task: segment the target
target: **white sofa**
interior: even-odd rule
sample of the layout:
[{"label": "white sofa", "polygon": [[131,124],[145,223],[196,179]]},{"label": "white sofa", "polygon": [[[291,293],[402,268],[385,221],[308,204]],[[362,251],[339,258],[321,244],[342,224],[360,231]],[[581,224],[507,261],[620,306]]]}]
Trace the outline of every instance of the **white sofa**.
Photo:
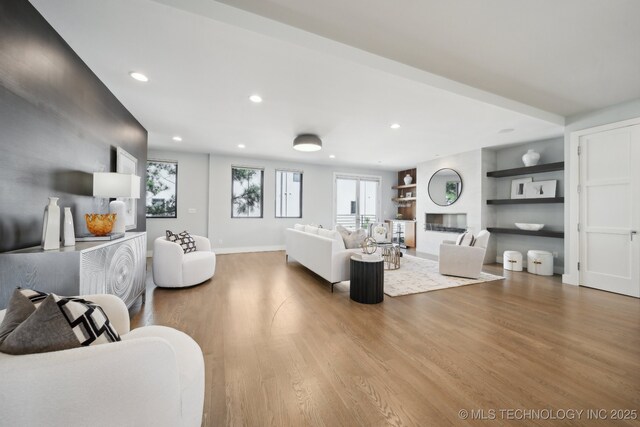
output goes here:
[{"label": "white sofa", "polygon": [[489,242],[490,234],[487,230],[482,230],[477,235],[474,246],[465,246],[457,245],[453,242],[446,241],[440,245],[439,258],[439,270],[440,274],[461,277],[477,279],[481,274],[487,246]]},{"label": "white sofa", "polygon": [[154,242],[153,263],[153,279],[155,284],[160,287],[185,287],[199,284],[211,278],[215,274],[216,258],[215,253],[211,251],[210,241],[205,237],[195,235],[191,235],[195,241],[197,251],[185,253],[180,245],[174,242],[167,240],[166,237],[159,237]]},{"label": "white sofa", "polygon": [[[0,353],[0,426],[157,426],[182,426],[197,427],[201,426],[204,397],[204,362],[202,352],[197,343],[187,335],[175,329],[159,326],[147,326],[130,331],[129,313],[123,301],[112,295],[90,295],[82,297],[98,304],[102,307],[123,341],[53,352],[18,356]],[[0,314],[0,323],[5,315],[5,309]]]},{"label": "white sofa", "polygon": [[358,253],[361,249],[346,249],[342,238],[338,232],[334,230],[318,229],[314,230],[315,227],[305,226],[307,231],[303,231],[289,228],[285,230],[286,257],[287,261],[291,257],[326,280],[331,283],[331,292],[334,284],[343,281],[350,280],[350,258],[354,253]]}]

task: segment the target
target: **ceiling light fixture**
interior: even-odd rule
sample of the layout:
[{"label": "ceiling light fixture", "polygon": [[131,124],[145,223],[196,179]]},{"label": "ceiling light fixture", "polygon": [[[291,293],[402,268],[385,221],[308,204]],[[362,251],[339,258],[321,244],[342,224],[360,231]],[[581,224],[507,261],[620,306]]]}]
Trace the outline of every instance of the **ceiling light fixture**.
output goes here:
[{"label": "ceiling light fixture", "polygon": [[149,80],[147,76],[139,72],[130,72],[129,75],[134,79],[141,82],[148,82],[148,80]]},{"label": "ceiling light fixture", "polygon": [[498,133],[502,134],[509,133],[513,132],[515,129],[511,128],[507,128],[500,130]]},{"label": "ceiling light fixture", "polygon": [[328,158],[335,159],[336,156],[332,154],[328,156],[330,157]]},{"label": "ceiling light fixture", "polygon": [[254,103],[261,103],[262,101],[262,97],[254,94],[249,97],[250,101],[252,101]]},{"label": "ceiling light fixture", "polygon": [[245,144],[238,144],[237,147],[241,149],[244,149],[246,147]]},{"label": "ceiling light fixture", "polygon": [[176,142],[181,142],[183,140],[182,137],[176,135],[176,136],[171,137],[173,138],[171,139]]},{"label": "ceiling light fixture", "polygon": [[306,152],[311,152],[318,151],[322,149],[322,142],[320,138],[316,135],[312,134],[301,134],[296,137],[293,142],[293,148],[296,150]]},{"label": "ceiling light fixture", "polygon": [[394,123],[390,125],[390,128],[396,130],[394,129],[399,129],[400,127],[401,126],[397,123]]}]

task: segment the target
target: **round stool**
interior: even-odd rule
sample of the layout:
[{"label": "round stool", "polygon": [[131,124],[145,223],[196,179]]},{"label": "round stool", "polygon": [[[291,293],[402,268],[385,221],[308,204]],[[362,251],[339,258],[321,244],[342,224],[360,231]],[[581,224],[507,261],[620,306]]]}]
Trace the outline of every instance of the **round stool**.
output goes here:
[{"label": "round stool", "polygon": [[553,276],[553,256],[551,252],[544,251],[538,250],[529,250],[527,253],[527,269],[529,273],[546,276]]},{"label": "round stool", "polygon": [[516,271],[523,271],[523,256],[521,252],[515,251],[507,250],[509,251],[504,251],[503,258],[503,267],[505,270]]}]

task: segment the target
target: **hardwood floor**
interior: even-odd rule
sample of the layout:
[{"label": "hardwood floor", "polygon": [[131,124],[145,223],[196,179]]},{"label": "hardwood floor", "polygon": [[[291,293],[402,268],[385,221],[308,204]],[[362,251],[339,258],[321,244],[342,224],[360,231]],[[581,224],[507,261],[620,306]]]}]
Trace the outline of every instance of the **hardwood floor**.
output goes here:
[{"label": "hardwood floor", "polygon": [[[640,410],[640,300],[586,288],[561,285],[559,277],[548,278],[504,271],[505,280],[393,298],[386,296],[382,304],[365,306],[349,300],[348,286],[339,283],[331,294],[328,283],[295,262],[285,263],[283,252],[219,255],[216,275],[210,282],[192,288],[173,290],[155,288],[149,278],[146,304],[134,312],[132,327],[154,324],[176,327],[193,337],[203,349],[206,368],[206,390],[203,425],[291,426],[466,425],[638,425],[638,421],[612,421],[608,411],[606,420],[588,419],[586,411],[572,420],[522,419],[527,414],[500,412],[500,409],[608,409]],[[493,409],[496,420],[473,421],[459,418],[460,410],[483,410],[487,418]],[[487,266],[486,272],[504,274],[500,266]]]}]

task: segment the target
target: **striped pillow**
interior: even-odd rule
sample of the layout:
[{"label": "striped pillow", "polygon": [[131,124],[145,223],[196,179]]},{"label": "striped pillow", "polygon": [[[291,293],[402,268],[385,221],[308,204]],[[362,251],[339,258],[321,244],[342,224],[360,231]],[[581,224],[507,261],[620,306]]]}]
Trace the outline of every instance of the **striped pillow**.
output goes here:
[{"label": "striped pillow", "polygon": [[456,245],[465,246],[474,246],[476,240],[472,233],[466,232],[458,236],[456,243]]}]

